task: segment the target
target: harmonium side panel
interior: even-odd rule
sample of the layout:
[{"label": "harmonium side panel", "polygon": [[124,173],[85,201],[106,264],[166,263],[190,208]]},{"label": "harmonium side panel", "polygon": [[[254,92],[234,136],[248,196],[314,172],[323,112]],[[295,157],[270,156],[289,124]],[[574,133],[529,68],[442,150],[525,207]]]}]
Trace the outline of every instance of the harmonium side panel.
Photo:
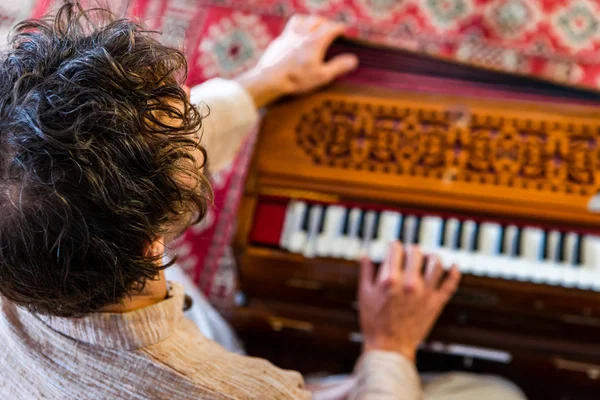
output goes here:
[{"label": "harmonium side panel", "polygon": [[376,201],[393,202],[438,207],[442,198],[444,208],[509,216],[561,221],[597,226],[600,216],[587,212],[588,204],[600,187],[599,110],[591,107],[560,104],[525,102],[393,92],[384,89],[349,85],[338,85],[330,89],[304,98],[282,103],[270,110],[264,122],[256,159],[257,187],[261,193],[288,194],[291,189],[335,196],[348,196]]}]

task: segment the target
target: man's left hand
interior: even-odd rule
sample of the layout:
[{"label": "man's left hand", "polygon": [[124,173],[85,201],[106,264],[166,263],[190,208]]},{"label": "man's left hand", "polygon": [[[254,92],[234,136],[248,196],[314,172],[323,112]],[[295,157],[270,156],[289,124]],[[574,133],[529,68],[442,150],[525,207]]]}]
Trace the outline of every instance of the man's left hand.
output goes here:
[{"label": "man's left hand", "polygon": [[339,55],[326,62],[324,60],[325,54],[331,43],[345,31],[345,25],[333,22],[319,16],[295,16],[290,19],[281,35],[269,45],[256,66],[238,79],[239,83],[246,88],[253,98],[258,108],[266,105],[284,95],[299,94],[305,93],[331,82],[335,78],[351,71],[358,66],[358,58],[352,54],[345,54]]}]

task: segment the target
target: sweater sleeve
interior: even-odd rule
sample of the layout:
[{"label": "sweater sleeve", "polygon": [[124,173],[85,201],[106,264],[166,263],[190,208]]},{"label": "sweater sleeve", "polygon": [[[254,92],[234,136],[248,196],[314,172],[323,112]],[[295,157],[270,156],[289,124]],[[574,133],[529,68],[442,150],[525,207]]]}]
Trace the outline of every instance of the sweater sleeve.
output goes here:
[{"label": "sweater sleeve", "polygon": [[403,356],[396,353],[384,351],[371,351],[362,355],[358,361],[355,369],[356,385],[350,397],[351,400],[422,400],[423,396],[419,376],[413,363]]},{"label": "sweater sleeve", "polygon": [[207,151],[209,168],[216,172],[227,166],[232,162],[244,139],[258,121],[259,115],[253,100],[249,93],[235,81],[218,78],[214,78],[192,88],[190,97],[192,103],[198,107],[203,115],[209,114],[203,119],[202,128],[200,132],[201,142]]}]

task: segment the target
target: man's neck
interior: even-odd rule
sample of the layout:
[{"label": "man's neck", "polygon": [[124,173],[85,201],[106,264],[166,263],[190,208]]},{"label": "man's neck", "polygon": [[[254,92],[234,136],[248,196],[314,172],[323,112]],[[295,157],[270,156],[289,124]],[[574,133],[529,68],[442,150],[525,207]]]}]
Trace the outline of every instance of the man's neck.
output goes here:
[{"label": "man's neck", "polygon": [[138,294],[125,299],[122,303],[109,305],[102,308],[100,312],[113,313],[124,313],[147,307],[160,302],[167,298],[168,296],[167,282],[165,276],[164,271],[161,271],[158,280],[148,281],[143,291]]}]

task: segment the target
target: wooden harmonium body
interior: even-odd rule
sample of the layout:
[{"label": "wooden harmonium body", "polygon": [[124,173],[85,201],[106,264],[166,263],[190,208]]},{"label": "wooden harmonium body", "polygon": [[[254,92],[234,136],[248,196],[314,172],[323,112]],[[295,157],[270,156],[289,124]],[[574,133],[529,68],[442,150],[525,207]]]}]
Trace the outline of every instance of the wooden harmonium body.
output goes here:
[{"label": "wooden harmonium body", "polygon": [[597,94],[556,86],[545,82],[452,64],[444,61],[340,41],[331,52],[354,51],[360,56],[361,66],[355,73],[312,95],[283,101],[269,109],[263,122],[240,211],[235,247],[245,301],[231,316],[251,354],[266,357],[283,366],[308,371],[348,372],[358,353],[361,339],[356,313],[357,255],[367,253],[376,263],[382,260],[386,244],[393,240],[420,245],[425,251],[439,254],[446,265],[457,263],[465,276],[456,295],[446,309],[419,356],[419,368],[433,370],[462,369],[503,374],[519,383],[533,398],[596,398],[593,388],[600,388],[600,220],[600,202],[600,100]]}]

